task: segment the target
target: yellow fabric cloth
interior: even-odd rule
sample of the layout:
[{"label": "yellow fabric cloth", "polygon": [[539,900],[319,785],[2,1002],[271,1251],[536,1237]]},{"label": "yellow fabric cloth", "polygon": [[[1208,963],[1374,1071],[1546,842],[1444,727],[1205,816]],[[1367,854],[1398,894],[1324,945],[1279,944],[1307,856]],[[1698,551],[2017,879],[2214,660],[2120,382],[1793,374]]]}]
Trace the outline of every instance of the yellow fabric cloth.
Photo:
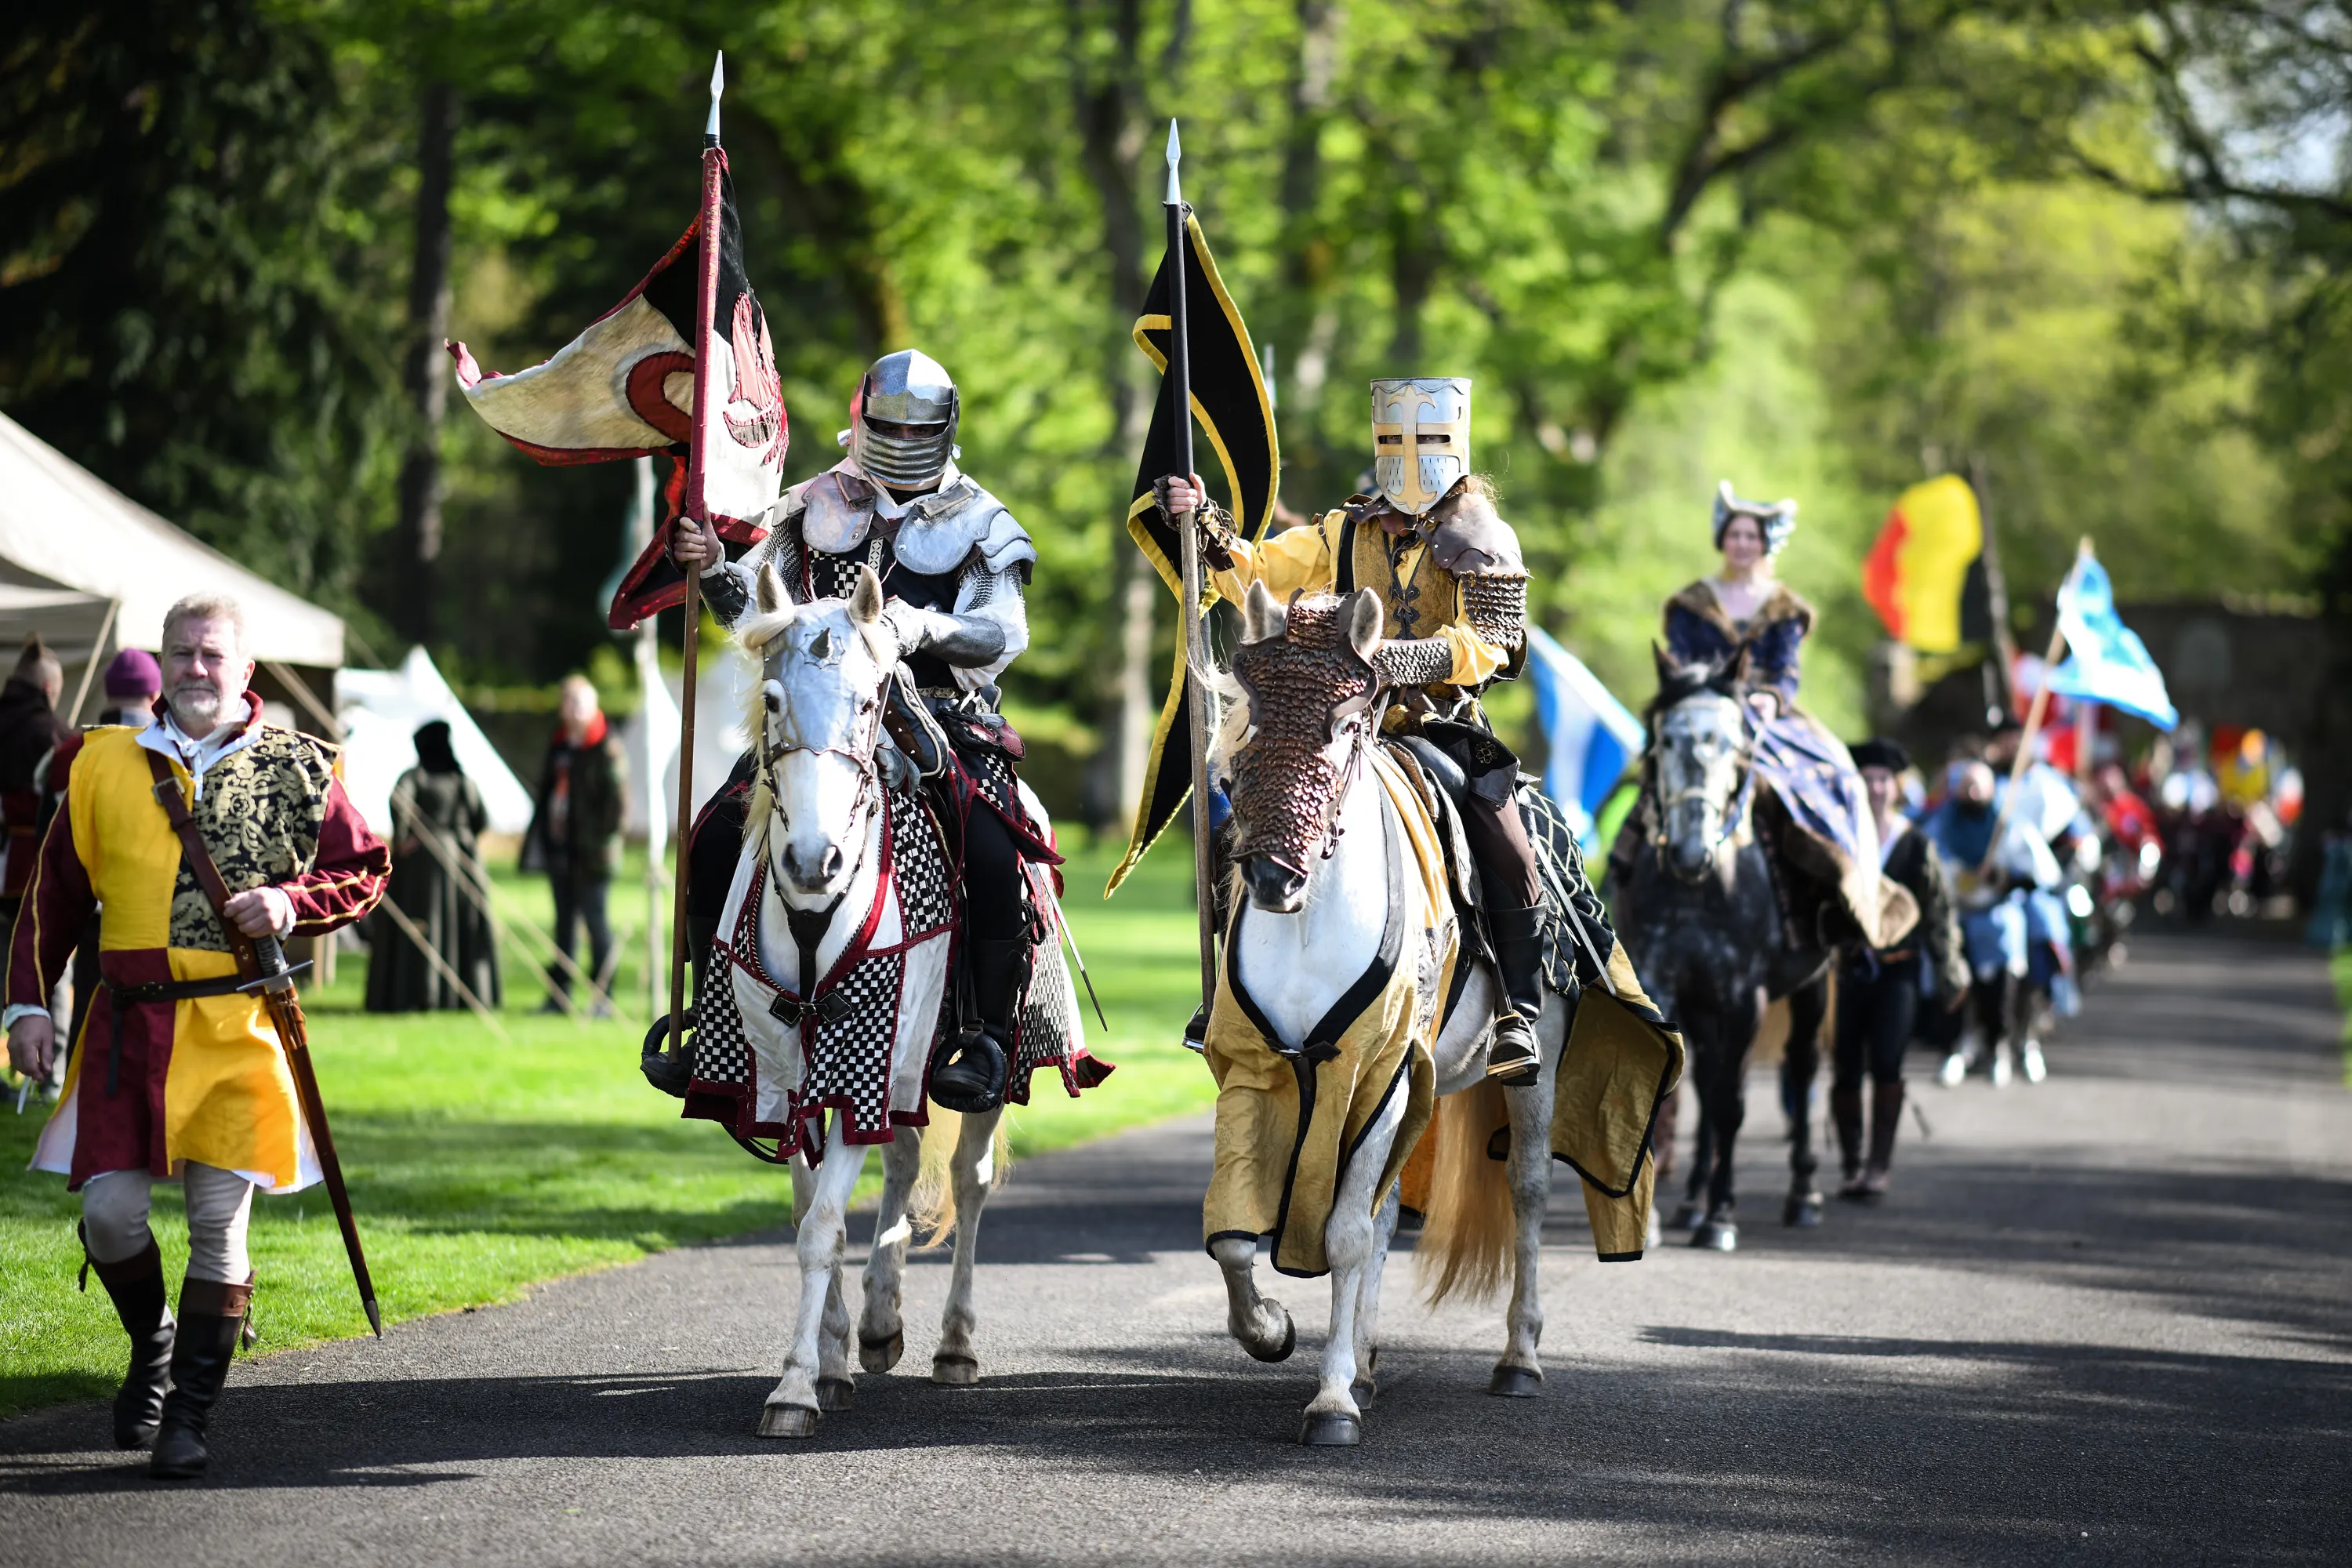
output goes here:
[{"label": "yellow fabric cloth", "polygon": [[[291,1075],[267,1010],[257,997],[234,994],[177,1001],[164,1098],[164,1148],[174,1173],[189,1160],[266,1179],[272,1192],[294,1191],[319,1179]],[[126,727],[93,731],[72,766],[68,801],[76,848],[101,906],[100,951],[166,949],[173,981],[205,980],[235,973],[231,952],[168,946],[173,903],[182,856],[181,844],[152,793],[152,779],[134,730]],[[71,1115],[79,1076],[92,1056],[87,1025],[53,1125]],[[172,766],[186,799],[189,773],[174,759]],[[47,1169],[54,1153],[45,1132],[39,1164]]]},{"label": "yellow fabric cloth", "polygon": [[1622,942],[1612,950],[1607,964],[1608,984],[1584,986],[1557,1076],[1550,1141],[1554,1156],[1568,1162],[1583,1176],[1582,1191],[1597,1254],[1603,1262],[1638,1258],[1644,1248],[1656,1174],[1648,1142],[1659,1106],[1678,1084],[1685,1067],[1685,1041],[1664,1020],[1643,991]]},{"label": "yellow fabric cloth", "polygon": [[[1412,544],[1397,568],[1396,580],[1418,592],[1412,606],[1418,618],[1411,631],[1404,630],[1391,590],[1386,533],[1377,522],[1366,521],[1355,530],[1353,565],[1354,585],[1379,593],[1385,610],[1385,637],[1442,637],[1452,646],[1454,661],[1446,684],[1473,689],[1494,678],[1507,663],[1507,655],[1467,625],[1457,580],[1430,559],[1426,544]],[[1307,525],[1293,528],[1255,544],[1243,541],[1234,544],[1234,567],[1212,572],[1212,583],[1219,595],[1240,603],[1252,581],[1261,582],[1278,601],[1297,593],[1335,592],[1345,511],[1334,509]]]},{"label": "yellow fabric cloth", "polygon": [[1434,1098],[1432,1055],[1437,1010],[1449,988],[1460,945],[1444,884],[1444,860],[1436,828],[1411,782],[1377,747],[1370,773],[1380,781],[1406,863],[1402,939],[1393,971],[1377,997],[1344,1026],[1334,1055],[1318,1063],[1282,1055],[1263,1037],[1235,996],[1231,957],[1221,972],[1205,1044],[1205,1057],[1218,1085],[1213,1174],[1204,1205],[1204,1241],[1229,1235],[1273,1237],[1273,1266],[1287,1275],[1316,1276],[1328,1271],[1324,1232],[1349,1151],[1393,1092],[1406,1095],[1406,1109],[1371,1200],[1376,1211],[1428,1124]]}]

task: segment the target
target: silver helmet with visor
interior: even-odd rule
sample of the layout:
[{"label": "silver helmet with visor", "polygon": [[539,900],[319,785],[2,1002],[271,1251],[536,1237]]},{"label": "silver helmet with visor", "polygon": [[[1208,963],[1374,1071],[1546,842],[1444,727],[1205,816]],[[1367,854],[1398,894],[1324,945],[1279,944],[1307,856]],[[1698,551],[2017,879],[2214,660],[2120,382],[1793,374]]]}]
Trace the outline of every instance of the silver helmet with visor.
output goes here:
[{"label": "silver helmet with visor", "polygon": [[846,435],[849,452],[866,475],[894,489],[922,490],[935,487],[957,451],[954,443],[960,412],[958,391],[945,369],[920,351],[905,350],[877,359],[863,378],[851,404],[851,426]]}]

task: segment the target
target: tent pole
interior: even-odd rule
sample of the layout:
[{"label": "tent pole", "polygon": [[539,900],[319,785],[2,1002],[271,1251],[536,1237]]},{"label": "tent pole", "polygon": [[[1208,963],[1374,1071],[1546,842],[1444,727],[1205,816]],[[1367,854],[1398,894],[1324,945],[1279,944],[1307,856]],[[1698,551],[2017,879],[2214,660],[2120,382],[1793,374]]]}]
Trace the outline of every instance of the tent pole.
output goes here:
[{"label": "tent pole", "polygon": [[96,670],[106,656],[108,641],[121,607],[121,600],[110,600],[94,640],[72,703],[67,710],[68,721],[78,726]]}]

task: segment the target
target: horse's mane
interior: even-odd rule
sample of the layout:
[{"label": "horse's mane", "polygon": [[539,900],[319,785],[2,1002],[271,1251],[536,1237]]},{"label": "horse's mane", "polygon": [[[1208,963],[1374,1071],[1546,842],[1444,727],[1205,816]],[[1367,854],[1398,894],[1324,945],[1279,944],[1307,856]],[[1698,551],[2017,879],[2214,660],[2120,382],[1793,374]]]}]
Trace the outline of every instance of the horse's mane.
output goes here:
[{"label": "horse's mane", "polygon": [[1738,700],[1745,696],[1748,684],[1748,657],[1745,650],[1720,660],[1677,661],[1662,649],[1655,649],[1658,688],[1643,714],[1646,729],[1654,735],[1657,719],[1668,710],[1704,692]]}]

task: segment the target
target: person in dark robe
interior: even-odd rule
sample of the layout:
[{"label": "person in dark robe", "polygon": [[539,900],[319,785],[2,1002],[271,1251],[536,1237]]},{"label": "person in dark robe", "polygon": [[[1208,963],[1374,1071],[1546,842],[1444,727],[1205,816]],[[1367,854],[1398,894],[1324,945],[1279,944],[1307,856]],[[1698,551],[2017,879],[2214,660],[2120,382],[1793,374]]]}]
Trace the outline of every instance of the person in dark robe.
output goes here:
[{"label": "person in dark robe", "polygon": [[520,868],[548,874],[555,905],[554,942],[561,956],[551,981],[563,995],[551,995],[542,1009],[550,1013],[566,1011],[580,929],[586,929],[591,951],[582,976],[592,983],[591,1016],[611,1016],[611,1003],[602,991],[614,944],[606,910],[609,888],[619,864],[621,830],[626,813],[626,767],[617,737],[601,710],[596,690],[584,676],[573,675],[563,683],[557,726],[546,753],[536,816],[525,837]]},{"label": "person in dark robe", "polygon": [[45,761],[70,731],[55,710],[62,692],[62,668],[37,632],[27,636],[14,672],[0,689],[0,822],[5,833],[5,866],[0,866],[0,914],[12,925],[39,853],[40,837],[47,823],[40,781]]},{"label": "person in dark robe", "polygon": [[[478,784],[465,773],[452,749],[450,724],[433,720],[414,733],[419,763],[397,779],[391,796],[393,869],[387,896],[483,1005],[498,1007],[502,994],[496,940],[482,902],[487,893],[478,838],[489,824]],[[467,1002],[446,974],[388,915],[374,915],[365,1006],[372,1012],[409,1012],[462,1007]]]}]

